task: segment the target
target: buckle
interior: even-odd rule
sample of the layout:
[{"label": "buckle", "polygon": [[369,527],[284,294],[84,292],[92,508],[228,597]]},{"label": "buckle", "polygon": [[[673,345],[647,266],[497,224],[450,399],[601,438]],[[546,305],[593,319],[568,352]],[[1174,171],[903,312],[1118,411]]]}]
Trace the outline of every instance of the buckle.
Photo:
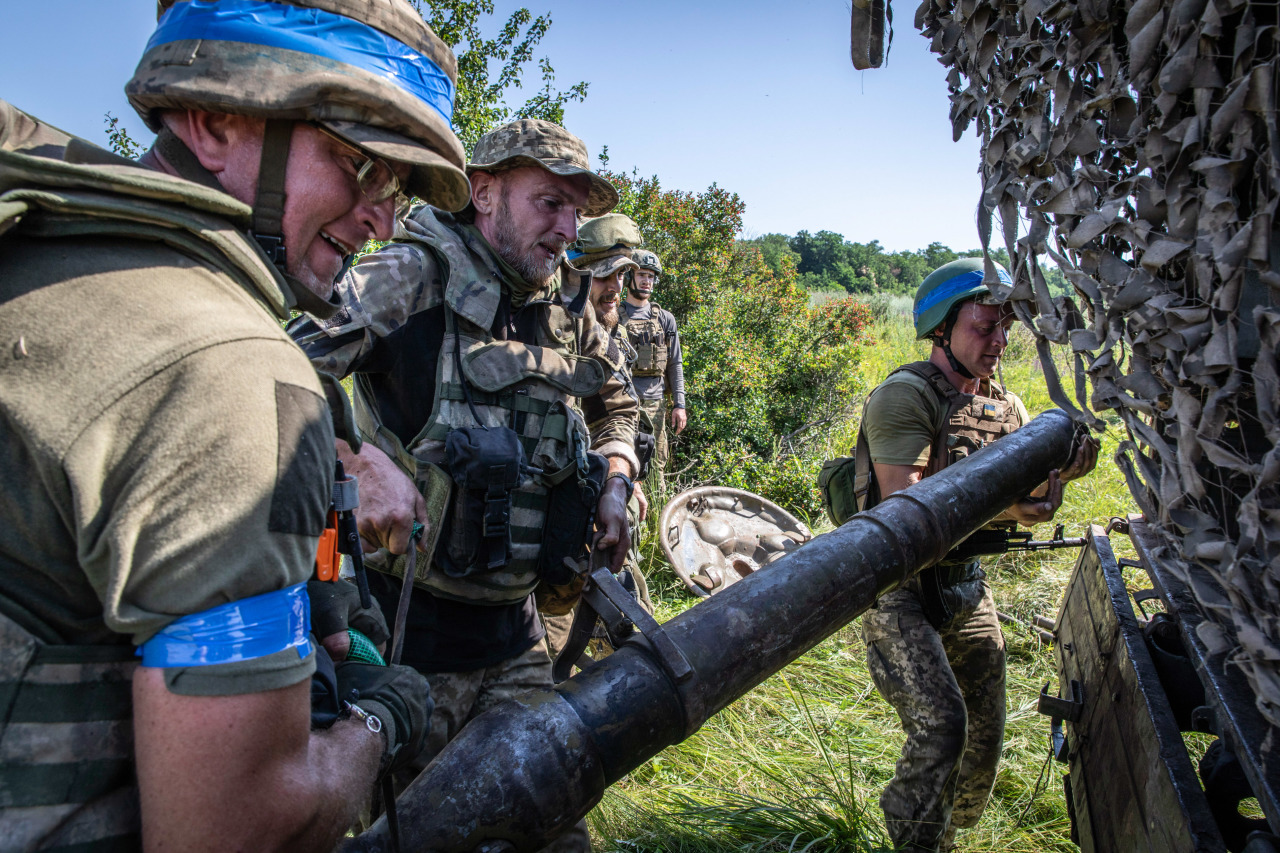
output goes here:
[{"label": "buckle", "polygon": [[283,270],[286,265],[286,251],[282,236],[265,235],[250,231],[250,236],[254,239],[273,264]]}]

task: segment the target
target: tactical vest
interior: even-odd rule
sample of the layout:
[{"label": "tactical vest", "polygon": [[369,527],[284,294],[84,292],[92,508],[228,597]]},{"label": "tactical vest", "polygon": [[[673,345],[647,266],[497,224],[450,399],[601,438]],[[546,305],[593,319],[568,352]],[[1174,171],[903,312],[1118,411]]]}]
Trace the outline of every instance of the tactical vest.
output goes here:
[{"label": "tactical vest", "polygon": [[[93,646],[44,643],[7,617],[0,615],[0,822],[4,849],[141,849],[140,821],[134,761],[131,678],[137,663],[132,644]],[[249,223],[249,208],[225,194],[145,168],[48,127],[0,101],[0,231],[46,237],[89,235],[161,242],[224,273],[263,301],[281,320],[293,302],[271,265],[235,222]]]},{"label": "tactical vest", "polygon": [[[948,381],[940,368],[927,360],[902,366],[893,372],[907,371],[923,378],[945,404],[936,427],[930,458],[923,476],[928,477],[957,462],[989,443],[1021,427],[1017,409],[999,386],[989,382],[993,397],[963,394]],[[935,629],[942,630],[956,614],[971,612],[978,607],[985,593],[984,576],[977,560],[944,560],[925,569],[903,585],[919,598],[925,615]],[[864,429],[860,425],[855,452],[855,478],[859,511],[875,505],[880,499]]]},{"label": "tactical vest", "polygon": [[[923,378],[944,403],[940,420],[936,426],[930,458],[923,476],[931,476],[998,438],[1014,431],[1021,425],[1017,410],[1002,389],[994,383],[989,383],[993,397],[963,394],[950,383],[941,369],[927,360],[902,366],[889,375],[905,371]],[[864,428],[860,425],[855,450],[855,492],[859,511],[875,506],[880,499]]]},{"label": "tactical vest", "polygon": [[627,322],[626,329],[629,339],[637,354],[636,360],[632,370],[633,375],[643,377],[664,375],[668,359],[668,343],[666,334],[659,321],[660,306],[650,301],[650,317],[646,320],[632,319]]},{"label": "tactical vest", "polygon": [[425,425],[406,446],[380,422],[372,390],[358,373],[356,379],[356,420],[363,437],[385,451],[416,481],[430,505],[439,475],[446,437],[453,428],[478,425],[467,400],[468,393],[483,426],[508,426],[520,436],[529,465],[544,472],[543,476],[526,477],[512,495],[509,560],[504,568],[463,578],[450,577],[437,566],[415,578],[415,584],[446,598],[497,605],[521,602],[537,587],[539,557],[546,519],[548,485],[576,470],[577,456],[589,447],[588,432],[575,400],[599,392],[605,381],[604,370],[594,359],[578,356],[576,320],[559,300],[532,299],[525,309],[539,312],[535,345],[493,338],[490,328],[502,285],[494,273],[467,247],[460,236],[424,207],[415,214],[416,231],[398,234],[398,240],[416,242],[432,253],[443,275],[446,331],[438,360],[434,405]]}]

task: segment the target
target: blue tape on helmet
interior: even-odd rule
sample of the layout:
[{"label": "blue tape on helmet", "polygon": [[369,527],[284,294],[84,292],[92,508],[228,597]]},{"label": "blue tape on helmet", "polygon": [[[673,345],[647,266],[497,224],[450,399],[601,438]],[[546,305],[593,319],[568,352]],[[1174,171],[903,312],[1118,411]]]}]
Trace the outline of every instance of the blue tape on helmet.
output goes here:
[{"label": "blue tape on helmet", "polygon": [[[913,321],[917,321],[921,315],[936,305],[955,298],[959,295],[968,295],[983,290],[984,271],[980,270],[972,270],[961,273],[937,286],[920,301],[913,313]],[[1001,282],[1007,286],[1012,286],[1012,279],[1003,269],[997,268],[996,273]]]},{"label": "blue tape on helmet", "polygon": [[146,50],[171,42],[196,39],[252,44],[291,50],[331,59],[375,74],[424,102],[451,124],[455,87],[449,77],[435,62],[401,42],[359,21],[326,11],[257,0],[225,0],[215,3],[198,0],[177,3],[165,13],[146,46]]},{"label": "blue tape on helmet", "polygon": [[217,606],[173,621],[138,649],[144,667],[190,667],[229,663],[265,657],[295,647],[300,658],[305,658],[313,649],[308,635],[310,628],[310,608],[304,582],[280,590]]}]

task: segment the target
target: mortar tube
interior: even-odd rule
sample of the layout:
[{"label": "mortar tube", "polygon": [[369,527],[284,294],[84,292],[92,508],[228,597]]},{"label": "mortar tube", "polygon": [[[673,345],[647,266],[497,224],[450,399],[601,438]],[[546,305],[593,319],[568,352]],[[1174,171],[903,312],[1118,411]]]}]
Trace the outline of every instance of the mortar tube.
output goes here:
[{"label": "mortar tube", "polygon": [[[696,675],[680,684],[670,678],[643,637],[630,640],[613,654],[555,688],[507,701],[473,720],[397,799],[401,834],[406,850],[464,853],[475,849],[537,851],[581,818],[600,800],[605,788],[665,748],[692,734],[710,717],[865,611],[880,597],[931,564],[1043,482],[1072,458],[1075,425],[1063,411],[1052,409],[1011,434],[859,515],[667,622],[663,628],[693,666]],[[382,820],[340,848],[345,851],[389,851],[386,821]]]}]

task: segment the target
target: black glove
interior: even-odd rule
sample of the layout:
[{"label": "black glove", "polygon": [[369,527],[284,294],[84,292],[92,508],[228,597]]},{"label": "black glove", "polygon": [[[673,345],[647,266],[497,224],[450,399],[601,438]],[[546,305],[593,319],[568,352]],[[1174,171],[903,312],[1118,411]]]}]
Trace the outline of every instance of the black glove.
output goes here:
[{"label": "black glove", "polygon": [[368,609],[361,606],[358,588],[351,582],[339,579],[333,582],[311,580],[307,584],[307,593],[310,600],[312,631],[319,640],[350,628],[360,631],[376,645],[386,642],[390,636],[386,621],[375,598]]},{"label": "black glove", "polygon": [[383,758],[381,773],[401,768],[413,760],[422,749],[429,731],[433,705],[427,680],[411,667],[402,665],[381,666],[352,661],[335,663],[339,697],[355,704],[381,721],[387,742],[387,750]]}]

